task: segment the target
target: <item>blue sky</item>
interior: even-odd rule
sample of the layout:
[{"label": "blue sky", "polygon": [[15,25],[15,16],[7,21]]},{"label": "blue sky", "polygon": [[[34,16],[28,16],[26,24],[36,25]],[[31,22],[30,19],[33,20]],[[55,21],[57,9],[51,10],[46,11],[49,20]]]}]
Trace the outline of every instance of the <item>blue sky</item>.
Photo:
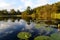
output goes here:
[{"label": "blue sky", "polygon": [[0,10],[7,9],[8,10],[13,9],[17,10],[20,9],[18,10],[23,11],[28,7],[26,6],[31,6],[29,7],[33,8],[47,4],[51,4],[57,2],[59,2],[60,0],[0,0]]}]

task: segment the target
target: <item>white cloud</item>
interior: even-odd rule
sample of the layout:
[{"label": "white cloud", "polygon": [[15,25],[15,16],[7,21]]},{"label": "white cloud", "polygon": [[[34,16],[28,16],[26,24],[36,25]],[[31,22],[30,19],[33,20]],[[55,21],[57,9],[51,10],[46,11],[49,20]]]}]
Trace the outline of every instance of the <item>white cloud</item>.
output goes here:
[{"label": "white cloud", "polygon": [[7,9],[8,10],[12,9],[16,9],[16,7],[14,5],[17,3],[12,1],[13,2],[10,1],[9,3],[5,1],[7,0],[0,0],[0,10]]},{"label": "white cloud", "polygon": [[0,0],[0,8],[6,7],[11,5],[7,3],[3,0],[2,1]]},{"label": "white cloud", "polygon": [[0,7],[6,7],[11,5],[4,2],[0,2]]},{"label": "white cloud", "polygon": [[[21,1],[24,5],[24,7],[31,6],[33,4],[32,1],[33,0],[21,0]],[[23,7],[23,6],[22,5],[22,7]]]},{"label": "white cloud", "polygon": [[9,27],[11,25],[8,25],[5,23],[1,24],[0,25],[0,29],[5,29]]},{"label": "white cloud", "polygon": [[48,2],[48,0],[33,0],[35,1],[31,0],[21,0],[24,4],[25,7],[29,6],[33,8],[43,5],[47,4]]},{"label": "white cloud", "polygon": [[[22,11],[26,9],[27,6],[31,6],[29,7],[33,8],[44,5],[51,2],[50,1],[50,0],[13,0],[11,1],[9,0],[9,2],[5,2],[8,0],[0,0],[0,10],[3,9],[7,9],[8,10],[13,9],[17,10],[18,9]],[[59,1],[60,1],[60,0],[56,0]],[[17,2],[19,1],[19,3]]]},{"label": "white cloud", "polygon": [[48,3],[48,0],[39,0],[35,1],[35,3],[33,3],[32,8],[44,5]]},{"label": "white cloud", "polygon": [[16,10],[19,9],[17,10],[24,11],[23,7],[22,6],[18,6],[20,7],[16,8]]}]

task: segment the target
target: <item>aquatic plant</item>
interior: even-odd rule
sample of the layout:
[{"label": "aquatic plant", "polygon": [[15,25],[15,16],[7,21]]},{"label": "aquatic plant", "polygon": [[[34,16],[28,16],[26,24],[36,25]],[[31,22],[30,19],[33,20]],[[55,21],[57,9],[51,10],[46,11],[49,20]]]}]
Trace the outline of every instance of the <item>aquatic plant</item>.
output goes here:
[{"label": "aquatic plant", "polygon": [[29,32],[21,32],[19,33],[18,33],[17,37],[21,39],[29,40],[28,39],[29,37],[30,39],[31,35]]},{"label": "aquatic plant", "polygon": [[47,26],[47,24],[43,23],[39,23],[41,24],[36,24],[35,27],[37,29]]},{"label": "aquatic plant", "polygon": [[47,36],[36,36],[38,37],[34,38],[34,40],[51,40],[53,39]]},{"label": "aquatic plant", "polygon": [[51,34],[51,38],[54,40],[60,40],[60,33],[58,31],[57,33]]}]

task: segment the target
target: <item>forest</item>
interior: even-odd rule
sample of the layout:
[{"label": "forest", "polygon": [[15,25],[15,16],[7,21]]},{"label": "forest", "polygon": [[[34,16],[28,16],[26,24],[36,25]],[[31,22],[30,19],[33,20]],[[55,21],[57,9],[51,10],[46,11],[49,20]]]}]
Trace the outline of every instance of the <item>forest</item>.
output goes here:
[{"label": "forest", "polygon": [[[14,11],[16,10],[12,9],[9,11],[5,10],[7,9],[3,10],[0,10],[0,17],[6,17],[4,16],[9,17],[20,17],[24,19],[30,19],[28,18],[32,19],[31,18],[34,20],[37,19],[37,20],[41,19],[42,20],[47,20],[45,19],[49,20],[54,19],[53,16],[55,17],[54,13],[55,14],[60,14],[60,2],[59,2],[52,4],[48,4],[34,8],[35,9],[31,9],[31,8],[32,7],[28,6],[25,11],[21,12],[20,10]],[[56,17],[55,19],[57,19]],[[58,17],[58,19],[59,19],[59,18]]]}]

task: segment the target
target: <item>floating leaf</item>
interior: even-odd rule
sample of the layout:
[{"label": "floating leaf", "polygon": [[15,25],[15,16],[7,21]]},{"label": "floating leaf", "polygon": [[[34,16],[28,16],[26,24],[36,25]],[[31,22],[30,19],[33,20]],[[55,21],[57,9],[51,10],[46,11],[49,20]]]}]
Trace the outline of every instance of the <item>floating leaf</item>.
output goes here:
[{"label": "floating leaf", "polygon": [[46,36],[37,36],[37,37],[33,39],[35,40],[52,40],[50,37]]},{"label": "floating leaf", "polygon": [[26,39],[32,36],[31,35],[31,34],[27,32],[21,32],[19,33],[18,33],[17,37],[22,39]]}]

